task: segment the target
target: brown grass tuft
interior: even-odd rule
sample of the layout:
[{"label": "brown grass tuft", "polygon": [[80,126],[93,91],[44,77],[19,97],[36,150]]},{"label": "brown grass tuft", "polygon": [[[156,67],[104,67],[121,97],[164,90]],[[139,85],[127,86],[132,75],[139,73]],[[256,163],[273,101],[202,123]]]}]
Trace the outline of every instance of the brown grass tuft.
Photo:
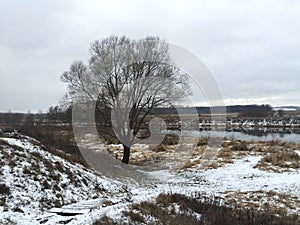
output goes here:
[{"label": "brown grass tuft", "polygon": [[278,150],[277,152],[273,152],[269,153],[262,158],[255,167],[264,170],[270,170],[276,172],[287,172],[291,170],[289,169],[299,169],[300,167],[300,157],[296,152],[289,150]]}]

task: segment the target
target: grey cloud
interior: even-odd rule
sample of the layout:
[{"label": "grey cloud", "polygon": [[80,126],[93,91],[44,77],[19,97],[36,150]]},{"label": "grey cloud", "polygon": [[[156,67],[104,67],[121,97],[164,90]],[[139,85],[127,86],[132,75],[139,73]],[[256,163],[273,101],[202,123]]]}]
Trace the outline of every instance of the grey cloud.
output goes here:
[{"label": "grey cloud", "polygon": [[52,104],[56,104],[66,90],[65,85],[59,79],[61,73],[68,68],[72,61],[79,59],[87,60],[89,45],[93,40],[106,37],[112,34],[126,35],[132,38],[139,38],[149,35],[157,35],[172,43],[182,46],[198,55],[212,70],[223,91],[225,98],[252,99],[254,104],[256,99],[269,98],[272,104],[293,104],[300,105],[297,101],[300,97],[299,85],[300,81],[300,4],[296,1],[243,1],[234,5],[229,1],[193,1],[189,2],[161,1],[124,1],[39,1],[35,0],[21,1],[0,0],[0,101],[0,111],[26,111],[30,109],[45,109]]}]

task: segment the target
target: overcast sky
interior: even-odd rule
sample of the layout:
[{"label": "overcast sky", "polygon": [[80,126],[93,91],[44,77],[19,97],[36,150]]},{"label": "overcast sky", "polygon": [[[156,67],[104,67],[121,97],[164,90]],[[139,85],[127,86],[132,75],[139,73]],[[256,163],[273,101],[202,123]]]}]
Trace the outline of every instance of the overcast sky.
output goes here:
[{"label": "overcast sky", "polygon": [[92,41],[107,37],[113,34],[124,35],[134,39],[142,38],[148,35],[155,35],[195,53],[213,72],[223,92],[226,104],[260,104],[267,103],[275,106],[280,105],[300,105],[300,1],[279,0],[241,1],[174,1],[143,1],[139,0],[133,1],[128,0],[124,1],[54,0],[50,1],[28,0],[0,0],[0,111],[30,111],[46,110],[49,106],[58,104],[60,99],[66,91],[66,85],[60,81],[60,76],[74,60],[82,59],[86,61],[89,55],[89,46]]}]

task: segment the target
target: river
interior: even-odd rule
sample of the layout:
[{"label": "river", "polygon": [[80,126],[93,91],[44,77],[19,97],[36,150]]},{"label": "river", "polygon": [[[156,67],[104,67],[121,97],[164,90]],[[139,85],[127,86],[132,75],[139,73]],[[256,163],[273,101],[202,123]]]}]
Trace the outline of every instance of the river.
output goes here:
[{"label": "river", "polygon": [[[295,130],[289,129],[271,129],[265,130],[261,129],[263,130],[231,130],[223,131],[217,130],[219,131],[210,130],[188,131],[184,131],[183,134],[184,136],[201,137],[225,137],[230,140],[253,141],[279,141],[300,144],[300,131],[299,129]],[[166,133],[171,133],[179,135],[181,131],[168,130],[169,131]]]}]

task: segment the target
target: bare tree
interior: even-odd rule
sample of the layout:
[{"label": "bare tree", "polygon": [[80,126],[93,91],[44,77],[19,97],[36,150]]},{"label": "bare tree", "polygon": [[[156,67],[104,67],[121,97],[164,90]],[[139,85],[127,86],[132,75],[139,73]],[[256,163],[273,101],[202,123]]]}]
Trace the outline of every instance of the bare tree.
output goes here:
[{"label": "bare tree", "polygon": [[[87,65],[80,61],[76,61],[70,66],[69,70],[63,73],[61,77],[64,82],[68,83],[69,95],[76,95],[82,103],[87,102],[96,102],[96,110],[98,110],[102,128],[101,132],[113,135],[119,139],[123,145],[124,149],[122,162],[129,164],[130,148],[137,140],[137,134],[146,117],[153,108],[180,101],[191,94],[188,76],[173,65],[170,58],[168,44],[156,37],[148,37],[138,40],[131,40],[125,37],[110,36],[111,37],[92,43],[90,50],[91,56]],[[113,134],[110,130],[114,130]]]}]

